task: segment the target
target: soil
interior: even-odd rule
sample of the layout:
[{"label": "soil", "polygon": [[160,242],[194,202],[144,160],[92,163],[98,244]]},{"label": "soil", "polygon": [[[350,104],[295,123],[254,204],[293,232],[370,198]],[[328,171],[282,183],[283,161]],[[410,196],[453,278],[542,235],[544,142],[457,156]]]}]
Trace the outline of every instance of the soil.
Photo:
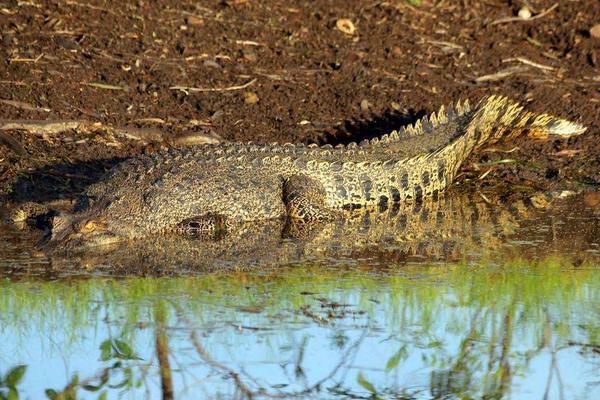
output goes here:
[{"label": "soil", "polygon": [[600,22],[600,1],[527,1],[534,17],[528,21],[515,18],[524,3],[516,1],[371,1],[321,0],[304,2],[233,0],[215,1],[143,0],[118,2],[98,1],[0,0],[0,120],[85,120],[87,125],[57,132],[15,129],[0,130],[0,194],[11,201],[70,199],[122,158],[191,140],[220,137],[225,140],[336,143],[379,135],[460,99],[476,100],[496,92],[523,103],[530,111],[544,112],[581,122],[589,128],[585,135],[567,140],[544,140],[521,139],[472,156],[458,179],[479,190],[500,189],[510,193],[527,193],[531,190],[597,189],[600,184],[600,40],[589,31]]}]

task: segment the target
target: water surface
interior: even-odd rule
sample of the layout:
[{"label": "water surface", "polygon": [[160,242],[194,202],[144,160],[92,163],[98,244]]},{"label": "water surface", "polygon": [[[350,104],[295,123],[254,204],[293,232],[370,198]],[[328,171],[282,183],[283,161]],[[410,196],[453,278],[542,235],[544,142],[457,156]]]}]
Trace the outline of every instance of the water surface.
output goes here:
[{"label": "water surface", "polygon": [[349,398],[450,398],[585,399],[600,397],[600,209],[576,197],[540,205],[539,201],[507,204],[486,197],[450,198],[439,203],[359,215],[314,228],[293,229],[280,223],[246,229],[213,242],[161,238],[63,259],[33,258],[31,248],[38,235],[2,226],[5,241],[0,246],[0,394],[17,393],[23,398],[56,398],[61,393],[81,398],[156,398],[174,393],[175,398]]}]

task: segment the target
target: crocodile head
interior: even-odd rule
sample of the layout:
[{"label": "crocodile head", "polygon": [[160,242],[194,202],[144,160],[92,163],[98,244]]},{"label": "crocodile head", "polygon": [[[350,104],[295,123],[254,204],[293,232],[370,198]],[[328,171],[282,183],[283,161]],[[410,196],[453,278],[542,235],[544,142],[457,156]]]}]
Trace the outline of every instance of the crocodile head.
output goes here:
[{"label": "crocodile head", "polygon": [[50,252],[70,251],[92,247],[106,246],[127,240],[129,238],[125,233],[110,227],[103,218],[93,218],[86,214],[78,214],[60,213],[52,219],[50,234],[40,246],[43,251]]}]

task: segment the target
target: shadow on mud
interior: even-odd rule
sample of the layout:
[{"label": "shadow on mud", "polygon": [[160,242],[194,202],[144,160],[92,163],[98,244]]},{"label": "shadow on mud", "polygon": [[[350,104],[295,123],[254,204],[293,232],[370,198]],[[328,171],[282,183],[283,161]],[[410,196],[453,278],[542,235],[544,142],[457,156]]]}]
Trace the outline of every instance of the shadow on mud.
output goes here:
[{"label": "shadow on mud", "polygon": [[44,203],[57,200],[72,200],[88,186],[100,180],[106,171],[126,159],[114,157],[106,159],[97,159],[85,161],[81,160],[72,162],[64,161],[53,163],[31,171],[23,172],[16,181],[8,200],[17,204],[28,202]]},{"label": "shadow on mud", "polygon": [[407,125],[413,124],[428,113],[424,110],[416,111],[412,109],[404,112],[394,111],[388,111],[380,116],[375,116],[371,119],[365,120],[347,120],[339,127],[331,131],[325,131],[315,143],[322,145],[329,144],[333,146],[340,144],[346,145],[352,142],[358,143],[363,140],[382,136]]}]

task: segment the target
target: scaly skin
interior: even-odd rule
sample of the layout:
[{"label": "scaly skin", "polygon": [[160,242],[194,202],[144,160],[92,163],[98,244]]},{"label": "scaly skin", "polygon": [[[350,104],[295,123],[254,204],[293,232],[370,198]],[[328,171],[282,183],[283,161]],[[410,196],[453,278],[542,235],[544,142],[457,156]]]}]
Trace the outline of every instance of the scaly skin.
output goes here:
[{"label": "scaly skin", "polygon": [[416,200],[435,195],[449,186],[462,163],[473,151],[506,137],[513,137],[526,132],[537,135],[555,134],[565,136],[582,133],[585,128],[577,124],[546,115],[534,115],[506,98],[493,96],[483,100],[473,109],[466,103],[433,114],[415,124],[377,139],[335,148],[286,144],[261,145],[233,143],[173,149],[129,160],[116,167],[101,181],[88,189],[76,213],[55,216],[49,245],[54,248],[75,246],[83,244],[100,244],[176,231],[191,235],[202,235],[225,231],[242,222],[289,217],[293,219],[316,220],[332,218],[338,209],[375,206],[386,207],[394,203]]}]

